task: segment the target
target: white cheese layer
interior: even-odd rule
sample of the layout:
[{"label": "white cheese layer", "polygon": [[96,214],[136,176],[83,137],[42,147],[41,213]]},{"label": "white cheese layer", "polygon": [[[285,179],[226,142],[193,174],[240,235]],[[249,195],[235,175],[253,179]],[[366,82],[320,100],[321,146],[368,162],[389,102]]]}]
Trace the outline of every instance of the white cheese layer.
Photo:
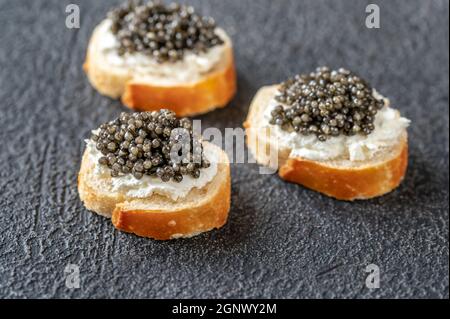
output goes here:
[{"label": "white cheese layer", "polygon": [[[193,82],[198,81],[203,75],[208,73],[224,59],[226,52],[226,45],[224,44],[212,47],[204,53],[196,54],[192,52],[186,52],[182,60],[177,61],[173,63],[168,62],[162,63],[158,63],[155,58],[142,53],[137,52],[132,54],[126,53],[121,56],[118,53],[119,42],[110,29],[112,23],[110,19],[106,19],[101,22],[97,28],[98,38],[97,49],[105,59],[105,63],[114,67],[125,68],[133,73],[133,77],[166,85],[172,85],[180,83]],[[231,43],[225,32],[218,27],[215,31],[225,43]]]},{"label": "white cheese layer", "polygon": [[410,123],[408,119],[400,116],[400,113],[389,107],[389,100],[381,96],[374,90],[373,95],[378,99],[384,98],[386,106],[376,114],[374,123],[375,127],[374,131],[367,136],[360,134],[352,136],[346,136],[342,135],[335,137],[331,137],[324,142],[319,141],[315,135],[303,135],[296,132],[289,132],[282,130],[279,126],[268,124],[271,117],[271,111],[280,103],[273,99],[270,101],[269,105],[264,114],[264,126],[269,127],[272,133],[278,140],[278,145],[283,148],[291,148],[290,158],[301,157],[307,159],[318,161],[325,161],[343,159],[353,161],[364,161],[369,160],[377,155],[381,151],[394,147],[403,133]]},{"label": "white cheese layer", "polygon": [[153,194],[157,194],[171,198],[175,201],[184,198],[194,188],[200,189],[213,180],[217,173],[218,169],[219,154],[211,149],[210,145],[204,143],[204,152],[205,156],[211,163],[210,167],[201,169],[200,177],[196,179],[190,176],[183,176],[183,180],[179,183],[172,181],[164,182],[159,178],[145,175],[139,180],[135,178],[130,174],[120,176],[111,178],[110,175],[110,169],[107,167],[98,163],[99,158],[103,155],[95,148],[95,143],[90,140],[86,140],[89,159],[95,166],[93,170],[89,173],[94,176],[88,177],[95,180],[100,179],[110,178],[107,187],[106,191],[112,193],[119,192],[130,198],[147,198]]}]

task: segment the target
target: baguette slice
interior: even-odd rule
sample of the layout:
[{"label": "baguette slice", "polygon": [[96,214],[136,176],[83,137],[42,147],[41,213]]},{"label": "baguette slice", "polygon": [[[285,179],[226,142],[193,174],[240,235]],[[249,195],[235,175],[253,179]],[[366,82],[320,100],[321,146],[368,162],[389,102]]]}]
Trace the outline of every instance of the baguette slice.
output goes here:
[{"label": "baguette slice", "polygon": [[90,172],[97,163],[92,163],[86,151],[83,157],[78,178],[78,188],[81,199],[87,209],[106,217],[112,218],[112,223],[117,229],[145,237],[161,240],[165,240],[177,238],[187,238],[213,229],[222,227],[226,222],[230,206],[230,174],[229,161],[226,153],[216,146],[209,145],[216,151],[221,153],[216,176],[202,189],[193,188],[186,197],[175,201],[168,197],[154,194],[144,199],[127,198],[126,194],[120,193],[109,193],[105,191],[107,183],[111,183],[111,177],[93,180]]},{"label": "baguette slice", "polygon": [[291,149],[279,147],[277,142],[270,139],[270,132],[261,129],[264,120],[263,116],[265,109],[278,90],[278,85],[261,88],[252,102],[247,119],[244,124],[247,134],[247,145],[258,163],[268,166],[274,166],[267,154],[271,148],[278,153],[277,163],[279,176],[287,181],[300,184],[306,187],[337,199],[350,201],[362,199],[367,199],[383,195],[395,189],[402,181],[406,171],[408,160],[408,147],[406,130],[393,149],[383,153],[368,161],[352,162],[348,160],[328,161],[314,161],[302,158],[290,158]]},{"label": "baguette slice", "polygon": [[178,84],[168,84],[154,83],[135,74],[132,69],[107,64],[105,57],[99,48],[102,35],[99,25],[94,31],[89,44],[86,59],[83,67],[91,84],[102,94],[115,99],[121,97],[124,104],[131,109],[139,111],[150,111],[168,108],[176,112],[178,116],[186,116],[208,112],[214,109],[226,106],[236,93],[236,74],[231,41],[226,37],[224,58],[210,71],[202,76],[199,80]]}]

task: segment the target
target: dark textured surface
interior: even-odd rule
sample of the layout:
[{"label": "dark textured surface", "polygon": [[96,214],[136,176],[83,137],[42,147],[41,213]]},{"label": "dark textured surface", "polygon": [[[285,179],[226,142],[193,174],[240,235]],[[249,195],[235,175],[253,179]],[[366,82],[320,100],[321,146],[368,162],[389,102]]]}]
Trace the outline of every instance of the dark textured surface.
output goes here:
[{"label": "dark textured surface", "polygon": [[[295,185],[284,183],[275,176],[259,175],[256,165],[235,165],[232,169],[232,209],[227,227],[189,240],[158,242],[115,231],[108,220],[86,211],[78,199],[76,180],[85,138],[91,129],[119,114],[123,109],[119,102],[100,96],[89,86],[81,68],[88,39],[93,27],[101,20],[111,3],[96,1],[72,1],[81,7],[81,29],[65,29],[65,7],[68,1],[1,1],[0,6],[0,210],[0,297],[38,298],[55,297],[362,297],[448,297],[449,174],[448,29],[449,1],[375,1],[381,7],[381,30],[366,29],[364,25],[366,2],[362,1],[286,1],[240,0],[191,1],[205,13],[212,14],[234,39],[240,91],[229,107],[201,117],[204,127],[239,127],[245,118],[249,102],[259,86],[277,82],[296,72],[312,70],[316,65],[345,66],[365,76],[413,122],[410,131],[410,167],[404,183],[393,193],[378,199],[354,203],[339,202]],[[64,268],[68,263],[79,264],[81,273],[81,289],[69,290],[64,285]],[[365,287],[365,266],[371,263],[379,265],[381,272],[381,288],[372,292]]]}]

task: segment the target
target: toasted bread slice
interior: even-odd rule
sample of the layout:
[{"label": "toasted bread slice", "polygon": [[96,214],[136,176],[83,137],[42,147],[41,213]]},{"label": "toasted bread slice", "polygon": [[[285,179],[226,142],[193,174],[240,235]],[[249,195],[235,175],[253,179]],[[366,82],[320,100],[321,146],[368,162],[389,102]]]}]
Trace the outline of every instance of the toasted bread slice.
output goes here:
[{"label": "toasted bread slice", "polygon": [[408,160],[408,146],[406,129],[393,149],[379,154],[370,160],[353,162],[349,160],[325,161],[314,161],[302,158],[290,158],[291,149],[280,147],[270,136],[269,128],[262,129],[264,111],[278,90],[278,85],[261,88],[252,102],[247,119],[244,124],[247,134],[247,143],[250,150],[258,162],[263,165],[272,166],[273,162],[267,154],[270,149],[275,150],[279,156],[275,162],[279,170],[280,177],[290,182],[297,183],[337,199],[350,201],[360,199],[367,199],[383,195],[395,189],[402,181],[406,171]]},{"label": "toasted bread slice", "polygon": [[183,198],[176,200],[158,194],[154,194],[147,198],[128,198],[125,194],[118,192],[112,193],[105,191],[112,178],[108,177],[93,179],[91,173],[97,163],[93,163],[86,151],[83,157],[78,178],[78,188],[80,197],[87,209],[107,217],[112,217],[112,223],[117,229],[141,236],[162,240],[191,237],[213,229],[222,227],[226,222],[230,206],[230,174],[229,161],[226,153],[216,146],[209,144],[211,148],[220,153],[217,173],[213,180],[200,189],[194,188]]},{"label": "toasted bread slice", "polygon": [[165,83],[155,82],[144,76],[136,74],[133,69],[121,66],[115,66],[107,63],[104,54],[99,48],[102,40],[102,30],[99,25],[94,31],[89,44],[85,63],[83,67],[91,84],[102,94],[114,98],[122,97],[122,102],[129,108],[140,111],[150,111],[168,108],[174,111],[180,116],[186,116],[208,112],[214,109],[226,106],[236,93],[236,74],[231,41],[225,34],[223,58],[214,68],[197,79],[193,81],[182,83]]}]

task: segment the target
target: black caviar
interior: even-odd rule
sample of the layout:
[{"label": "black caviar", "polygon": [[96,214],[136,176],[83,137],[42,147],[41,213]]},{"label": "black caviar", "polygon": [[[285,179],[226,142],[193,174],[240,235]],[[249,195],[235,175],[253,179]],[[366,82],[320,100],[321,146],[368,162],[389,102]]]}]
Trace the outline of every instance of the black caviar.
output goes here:
[{"label": "black caviar", "polygon": [[378,110],[384,107],[384,101],[376,99],[373,95],[373,90],[365,81],[353,73],[343,68],[336,71],[322,66],[309,74],[298,75],[282,83],[275,101],[281,103],[272,110],[270,124],[279,126],[285,130],[294,130],[304,135],[315,134],[320,141],[325,141],[331,136],[363,134],[368,135],[374,130],[374,120]]},{"label": "black caviar", "polygon": [[146,175],[159,177],[164,182],[170,181],[181,182],[184,176],[190,176],[194,178],[200,178],[201,169],[209,167],[210,163],[204,156],[201,139],[193,134],[192,124],[188,118],[177,119],[174,112],[164,109],[159,111],[136,113],[122,113],[119,118],[100,126],[99,131],[91,135],[91,140],[96,143],[96,147],[102,154],[99,160],[99,164],[107,166],[110,170],[112,178],[126,174],[132,174],[137,180]]},{"label": "black caviar", "polygon": [[111,30],[119,41],[120,45],[118,49],[119,55],[127,53],[142,52],[155,58],[159,63],[168,62],[175,62],[182,59],[186,51],[192,51],[196,53],[206,52],[210,48],[225,43],[215,32],[216,26],[215,21],[209,17],[203,17],[195,13],[193,7],[174,3],[167,5],[159,1],[150,1],[144,4],[140,1],[130,1],[109,12],[108,16],[112,21]]}]

